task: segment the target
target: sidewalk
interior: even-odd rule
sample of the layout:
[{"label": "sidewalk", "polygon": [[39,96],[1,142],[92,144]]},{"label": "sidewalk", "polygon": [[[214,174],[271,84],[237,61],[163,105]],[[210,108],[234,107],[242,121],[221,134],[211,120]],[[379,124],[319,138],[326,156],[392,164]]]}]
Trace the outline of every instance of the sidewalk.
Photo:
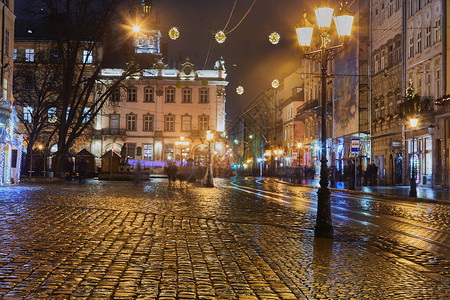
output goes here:
[{"label": "sidewalk", "polygon": [[[392,198],[392,197],[412,200],[415,198],[409,197],[410,187],[408,186],[356,186],[355,190],[350,190],[345,186],[343,181],[337,181],[334,187],[329,186],[331,190],[362,194],[372,194],[385,197]],[[417,200],[430,200],[438,202],[446,202],[450,205],[450,191],[442,188],[433,188],[429,187],[417,186]],[[320,187],[319,179],[304,179],[302,185],[312,187]]]}]

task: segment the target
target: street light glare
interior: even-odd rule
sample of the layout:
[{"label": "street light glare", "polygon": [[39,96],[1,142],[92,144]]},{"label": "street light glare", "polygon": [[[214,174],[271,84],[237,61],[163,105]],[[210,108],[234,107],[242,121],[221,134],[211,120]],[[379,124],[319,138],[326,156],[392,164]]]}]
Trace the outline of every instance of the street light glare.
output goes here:
[{"label": "street light glare", "polygon": [[418,123],[418,119],[416,118],[411,118],[410,120],[410,124],[412,128],[413,128],[417,127]]},{"label": "street light glare", "polygon": [[133,28],[133,32],[137,33],[140,32],[141,29],[139,25],[134,25]]}]

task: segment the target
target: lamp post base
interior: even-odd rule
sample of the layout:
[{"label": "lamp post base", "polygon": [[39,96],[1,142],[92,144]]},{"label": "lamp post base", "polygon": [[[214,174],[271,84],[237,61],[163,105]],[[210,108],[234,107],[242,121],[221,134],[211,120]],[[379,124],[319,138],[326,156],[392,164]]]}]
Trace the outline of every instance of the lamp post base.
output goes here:
[{"label": "lamp post base", "polygon": [[317,193],[318,195],[318,206],[316,224],[314,230],[314,236],[324,238],[333,238],[334,231],[331,220],[330,196],[331,193],[328,187],[320,187]]},{"label": "lamp post base", "polygon": [[412,197],[417,198],[417,191],[416,186],[415,184],[411,184],[410,189],[410,191],[409,196]]},{"label": "lamp post base", "polygon": [[204,179],[203,186],[208,187],[214,187],[213,178],[213,176],[210,167],[208,167],[206,171],[206,173]]}]

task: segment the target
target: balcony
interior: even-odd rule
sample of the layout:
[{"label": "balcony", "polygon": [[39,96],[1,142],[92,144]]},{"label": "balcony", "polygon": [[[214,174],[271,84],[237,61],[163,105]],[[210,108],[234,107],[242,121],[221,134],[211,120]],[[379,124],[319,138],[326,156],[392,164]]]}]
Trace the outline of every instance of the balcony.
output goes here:
[{"label": "balcony", "polygon": [[301,119],[302,119],[316,113],[316,111],[320,106],[319,99],[314,99],[309,101],[308,101],[304,104],[296,109],[298,110],[297,111],[296,118]]},{"label": "balcony", "polygon": [[106,128],[99,130],[95,130],[94,133],[95,136],[124,136],[126,135],[126,131],[125,129],[113,128]]}]

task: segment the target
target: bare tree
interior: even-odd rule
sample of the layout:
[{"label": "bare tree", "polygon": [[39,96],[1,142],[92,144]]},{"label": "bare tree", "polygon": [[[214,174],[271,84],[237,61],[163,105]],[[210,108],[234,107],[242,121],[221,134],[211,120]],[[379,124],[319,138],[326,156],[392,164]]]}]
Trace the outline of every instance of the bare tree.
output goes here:
[{"label": "bare tree", "polygon": [[[137,64],[129,62],[123,66],[124,71],[120,76],[105,83],[100,80],[102,70],[112,64],[120,55],[120,50],[117,41],[124,40],[123,32],[113,25],[118,19],[117,9],[121,1],[115,0],[31,0],[29,7],[39,13],[34,16],[39,23],[50,31],[58,56],[58,65],[59,71],[57,93],[54,98],[57,104],[57,117],[56,136],[58,148],[56,153],[55,170],[56,175],[62,175],[65,160],[69,150],[77,139],[91,128],[92,122],[108,100],[112,92],[128,77],[138,71]],[[108,44],[104,41],[114,41]]]},{"label": "bare tree", "polygon": [[55,132],[56,126],[57,89],[56,85],[59,75],[59,70],[58,66],[50,61],[48,56],[44,54],[47,50],[40,49],[38,52],[39,62],[30,64],[18,59],[15,64],[13,80],[14,80],[13,91],[15,100],[14,103],[19,110],[18,119],[23,125],[25,132],[25,140],[27,143],[27,155],[24,164],[24,170],[28,170],[30,167],[32,151],[37,141],[43,142],[47,148]]}]

